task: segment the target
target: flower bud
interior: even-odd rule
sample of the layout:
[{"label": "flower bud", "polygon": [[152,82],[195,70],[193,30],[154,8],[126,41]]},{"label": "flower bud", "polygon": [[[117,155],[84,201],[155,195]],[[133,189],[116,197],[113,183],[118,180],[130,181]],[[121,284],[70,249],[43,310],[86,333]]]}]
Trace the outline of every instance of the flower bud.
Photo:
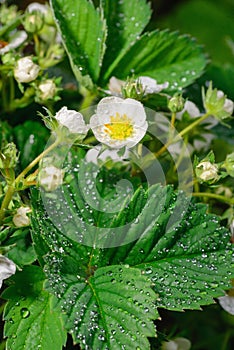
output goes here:
[{"label": "flower bud", "polygon": [[27,8],[27,11],[31,13],[37,11],[37,12],[41,12],[44,16],[45,23],[52,26],[53,25],[55,24],[53,17],[52,12],[48,4],[43,4],[35,2],[33,2],[29,4]]},{"label": "flower bud", "polygon": [[213,164],[209,161],[201,161],[196,167],[196,174],[199,179],[206,182],[209,181],[210,183],[210,181],[214,182],[214,181],[218,180],[218,168],[216,164]]},{"label": "flower bud", "polygon": [[16,146],[14,143],[8,143],[0,152],[0,169],[5,169],[14,168],[16,165],[18,160],[18,156]]},{"label": "flower bud", "polygon": [[181,112],[184,108],[185,102],[184,98],[180,95],[176,95],[174,96],[169,100],[168,105],[169,110],[173,113]]},{"label": "flower bud", "polygon": [[40,83],[38,87],[38,96],[41,101],[45,101],[51,99],[53,99],[55,96],[57,91],[56,84],[52,81],[54,80],[49,79]]},{"label": "flower bud", "polygon": [[22,227],[30,225],[30,220],[28,216],[27,217],[27,213],[30,213],[31,211],[32,210],[28,207],[20,206],[22,207],[18,208],[16,213],[13,217],[13,222],[16,227]]},{"label": "flower bud", "polygon": [[44,167],[40,170],[38,179],[39,185],[43,187],[48,192],[56,190],[63,182],[63,178],[64,174],[63,170],[56,167],[52,165]]},{"label": "flower bud", "polygon": [[26,16],[23,21],[23,25],[25,29],[28,33],[38,33],[42,28],[44,24],[44,16],[42,12],[41,11],[33,10],[35,11],[26,13]]},{"label": "flower bud", "polygon": [[12,275],[15,274],[16,270],[16,266],[13,261],[12,261],[4,256],[0,254],[0,289],[2,286],[2,282],[3,280],[8,278]]},{"label": "flower bud", "polygon": [[21,83],[28,83],[36,79],[39,74],[40,70],[40,67],[36,64],[33,62],[31,57],[23,57],[17,61],[16,66],[14,72],[14,76],[17,81]]}]

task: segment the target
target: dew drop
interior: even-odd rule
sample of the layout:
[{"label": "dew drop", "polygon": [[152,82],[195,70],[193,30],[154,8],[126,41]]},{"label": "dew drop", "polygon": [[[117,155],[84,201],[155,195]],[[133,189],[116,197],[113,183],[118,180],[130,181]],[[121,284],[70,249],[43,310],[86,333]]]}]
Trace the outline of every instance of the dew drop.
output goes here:
[{"label": "dew drop", "polygon": [[27,308],[23,308],[20,310],[20,314],[23,319],[28,318],[30,314],[30,312]]}]

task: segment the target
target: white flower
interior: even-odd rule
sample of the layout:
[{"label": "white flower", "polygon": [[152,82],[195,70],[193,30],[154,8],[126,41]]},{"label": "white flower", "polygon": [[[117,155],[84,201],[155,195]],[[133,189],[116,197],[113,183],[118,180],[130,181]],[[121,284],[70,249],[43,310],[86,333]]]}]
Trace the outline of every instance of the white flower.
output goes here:
[{"label": "white flower", "polygon": [[97,106],[96,114],[91,117],[90,122],[90,126],[97,140],[106,145],[112,148],[121,148],[125,146],[130,148],[136,145],[144,136],[147,130],[148,124],[146,121],[146,114],[143,105],[139,102],[133,99],[126,99],[124,100],[118,97],[106,97],[101,100]]},{"label": "white flower", "polygon": [[17,61],[16,66],[14,72],[14,76],[17,81],[21,83],[28,83],[36,79],[39,73],[40,69],[40,67],[36,64],[33,62],[31,57],[23,57]]},{"label": "white flower", "polygon": [[16,270],[16,266],[11,260],[0,254],[0,289],[2,286],[2,282],[3,280],[8,278],[12,275],[15,274]]},{"label": "white flower", "polygon": [[18,31],[12,35],[8,40],[9,40],[9,43],[7,45],[0,49],[0,54],[4,54],[18,47],[23,43],[24,43],[27,38],[27,33],[24,31]]},{"label": "white flower", "polygon": [[140,76],[138,79],[141,84],[142,84],[145,94],[149,94],[158,93],[164,89],[168,88],[169,84],[170,83],[166,82],[162,84],[157,84],[157,82],[156,80],[151,78],[147,76]]},{"label": "white flower", "polygon": [[200,116],[200,112],[198,108],[192,101],[186,100],[184,106],[183,110],[180,112],[176,113],[176,118],[180,120],[181,120],[184,113],[187,111],[191,118],[195,118]]},{"label": "white flower", "polygon": [[68,110],[67,107],[63,107],[56,113],[55,118],[59,123],[62,126],[66,127],[72,135],[73,134],[79,134],[83,135],[83,138],[85,136],[88,130],[88,126],[86,126],[83,118],[82,114],[74,110]]},{"label": "white flower", "polygon": [[229,313],[229,314],[234,315],[234,296],[224,295],[226,296],[223,296],[218,298],[219,302],[223,309]]},{"label": "white flower", "polygon": [[57,189],[63,182],[63,178],[64,174],[63,170],[56,167],[52,165],[40,169],[39,176],[38,180],[40,185],[41,186],[47,191],[53,191]]},{"label": "white flower", "polygon": [[51,99],[55,96],[56,92],[56,84],[52,81],[54,80],[49,79],[39,84],[38,89],[39,87],[39,91],[40,99],[42,100],[46,100]]},{"label": "white flower", "polygon": [[[233,114],[234,105],[233,101],[227,98],[226,98],[224,103],[223,110],[224,110],[231,115]],[[217,96],[219,99],[223,97],[224,95],[223,91],[219,90],[217,92]]]},{"label": "white flower", "polygon": [[[136,81],[140,81],[139,82],[142,86],[142,90],[144,91],[144,95],[156,93],[158,93],[169,86],[169,85],[168,81],[162,84],[157,84],[157,81],[147,76],[141,76],[137,78],[136,77]],[[121,97],[122,95],[122,88],[125,86],[126,82],[117,78],[113,76],[113,77],[110,78],[108,87],[109,91],[108,92],[115,96],[117,96]]]},{"label": "white flower", "polygon": [[188,339],[180,337],[176,338],[175,339],[168,342],[163,342],[162,349],[163,350],[189,350],[191,347],[191,343]]},{"label": "white flower", "polygon": [[31,212],[31,209],[29,207],[25,207],[21,206],[23,207],[18,208],[16,213],[13,217],[13,222],[16,227],[22,227],[30,225],[30,220],[28,216],[27,217],[27,213]]},{"label": "white flower", "polygon": [[205,181],[216,180],[218,177],[218,168],[216,164],[212,164],[211,162],[207,161],[202,161],[204,162],[200,162],[196,167],[199,171],[198,177],[202,180]]}]

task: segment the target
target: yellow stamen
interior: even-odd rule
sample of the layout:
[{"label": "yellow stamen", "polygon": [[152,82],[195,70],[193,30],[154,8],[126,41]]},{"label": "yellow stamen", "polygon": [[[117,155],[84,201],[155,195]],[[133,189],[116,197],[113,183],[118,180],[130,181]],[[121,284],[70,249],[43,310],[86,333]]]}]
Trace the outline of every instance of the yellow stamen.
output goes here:
[{"label": "yellow stamen", "polygon": [[132,136],[133,134],[133,129],[132,120],[125,114],[121,116],[117,111],[115,116],[110,116],[110,122],[109,124],[105,124],[105,132],[108,133],[111,138],[115,140],[124,140]]}]

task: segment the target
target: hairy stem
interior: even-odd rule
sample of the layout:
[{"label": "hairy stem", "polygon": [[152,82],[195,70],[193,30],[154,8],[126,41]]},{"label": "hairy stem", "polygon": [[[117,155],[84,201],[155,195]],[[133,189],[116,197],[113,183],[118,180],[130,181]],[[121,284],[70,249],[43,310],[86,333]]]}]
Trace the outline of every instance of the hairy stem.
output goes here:
[{"label": "hairy stem", "polygon": [[182,136],[183,136],[193,129],[195,127],[198,125],[207,118],[210,114],[207,113],[192,123],[184,129],[176,136],[171,140],[168,140],[168,141],[159,151],[155,153],[155,156],[158,157],[165,152],[170,145],[180,140]]},{"label": "hairy stem", "polygon": [[214,193],[204,192],[195,192],[194,191],[193,196],[198,197],[206,197],[216,199],[219,201],[221,201],[230,205],[234,205],[234,199],[230,198],[225,197],[227,196],[219,195]]}]

